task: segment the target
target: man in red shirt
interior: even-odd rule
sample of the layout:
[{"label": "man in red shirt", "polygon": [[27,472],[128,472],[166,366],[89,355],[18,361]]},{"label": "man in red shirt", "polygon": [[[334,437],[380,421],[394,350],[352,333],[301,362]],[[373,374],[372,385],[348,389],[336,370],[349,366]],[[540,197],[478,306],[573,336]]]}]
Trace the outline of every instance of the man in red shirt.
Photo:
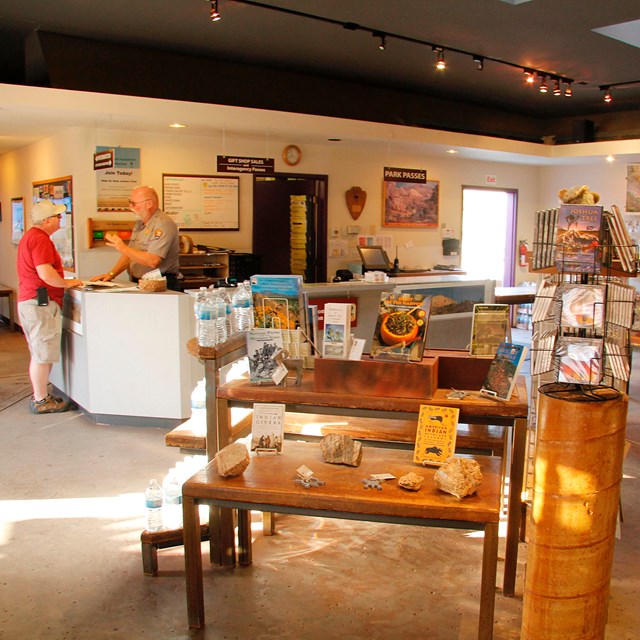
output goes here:
[{"label": "man in red shirt", "polygon": [[32,227],[25,233],[18,246],[17,268],[18,280],[18,311],[23,331],[27,339],[31,356],[29,371],[33,392],[29,408],[34,414],[63,412],[73,407],[71,403],[48,394],[48,382],[53,363],[59,361],[61,348],[62,318],[61,307],[65,289],[82,285],[82,281],[75,279],[65,279],[60,256],[49,236],[60,229],[62,216],[66,210],[65,204],[57,205],[49,200],[39,200],[31,210]]}]

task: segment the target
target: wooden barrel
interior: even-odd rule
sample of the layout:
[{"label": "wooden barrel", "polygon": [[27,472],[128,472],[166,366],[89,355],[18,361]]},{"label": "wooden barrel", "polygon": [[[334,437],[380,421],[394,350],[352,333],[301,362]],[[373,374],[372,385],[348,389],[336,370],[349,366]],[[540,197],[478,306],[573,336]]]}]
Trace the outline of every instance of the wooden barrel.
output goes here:
[{"label": "wooden barrel", "polygon": [[530,512],[528,530],[529,536],[521,640],[604,640],[622,467],[628,397],[613,389],[554,383],[541,386],[538,407],[533,501]]}]

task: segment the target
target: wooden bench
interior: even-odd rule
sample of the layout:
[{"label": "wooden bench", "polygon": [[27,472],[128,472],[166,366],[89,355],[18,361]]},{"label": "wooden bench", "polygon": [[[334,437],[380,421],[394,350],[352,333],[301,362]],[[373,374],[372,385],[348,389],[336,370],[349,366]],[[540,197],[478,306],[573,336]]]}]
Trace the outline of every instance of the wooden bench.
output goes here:
[{"label": "wooden bench", "polygon": [[10,330],[13,331],[15,330],[15,304],[14,293],[13,289],[9,288],[4,285],[0,284],[0,298],[4,297],[8,298],[9,316],[9,322]]}]

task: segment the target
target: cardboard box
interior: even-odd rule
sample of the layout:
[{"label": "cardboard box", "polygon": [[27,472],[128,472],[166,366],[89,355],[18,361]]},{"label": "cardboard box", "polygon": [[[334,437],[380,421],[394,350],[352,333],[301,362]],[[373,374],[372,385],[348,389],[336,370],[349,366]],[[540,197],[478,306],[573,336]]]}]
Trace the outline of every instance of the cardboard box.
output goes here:
[{"label": "cardboard box", "polygon": [[370,359],[355,361],[321,358],[317,358],[315,362],[314,384],[315,390],[321,392],[358,394],[369,396],[395,397],[425,399],[432,398],[438,385],[438,357],[424,357],[421,363],[377,361]]}]

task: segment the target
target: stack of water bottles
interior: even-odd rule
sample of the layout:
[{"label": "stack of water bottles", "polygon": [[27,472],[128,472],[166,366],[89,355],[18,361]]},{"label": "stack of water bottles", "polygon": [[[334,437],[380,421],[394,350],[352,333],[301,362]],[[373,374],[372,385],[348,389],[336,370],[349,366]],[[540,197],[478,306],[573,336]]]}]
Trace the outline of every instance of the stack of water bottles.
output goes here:
[{"label": "stack of water bottles", "polygon": [[196,337],[199,345],[205,347],[212,347],[225,341],[232,335],[240,332],[249,330],[253,325],[253,309],[250,283],[246,281],[238,284],[237,288],[229,289],[225,288],[201,287],[197,295],[194,309],[196,324]]},{"label": "stack of water bottles", "polygon": [[146,530],[152,532],[167,530],[178,529],[182,527],[182,484],[193,475],[207,464],[207,455],[197,455],[195,456],[186,456],[184,460],[179,462],[168,472],[163,481],[162,485],[155,479],[151,480],[145,494],[146,518]]},{"label": "stack of water bottles", "polygon": [[196,324],[196,337],[199,345],[205,347],[212,347],[227,341],[227,306],[225,301],[218,289],[208,289],[205,287],[201,287],[197,295],[194,307],[194,311]]}]

